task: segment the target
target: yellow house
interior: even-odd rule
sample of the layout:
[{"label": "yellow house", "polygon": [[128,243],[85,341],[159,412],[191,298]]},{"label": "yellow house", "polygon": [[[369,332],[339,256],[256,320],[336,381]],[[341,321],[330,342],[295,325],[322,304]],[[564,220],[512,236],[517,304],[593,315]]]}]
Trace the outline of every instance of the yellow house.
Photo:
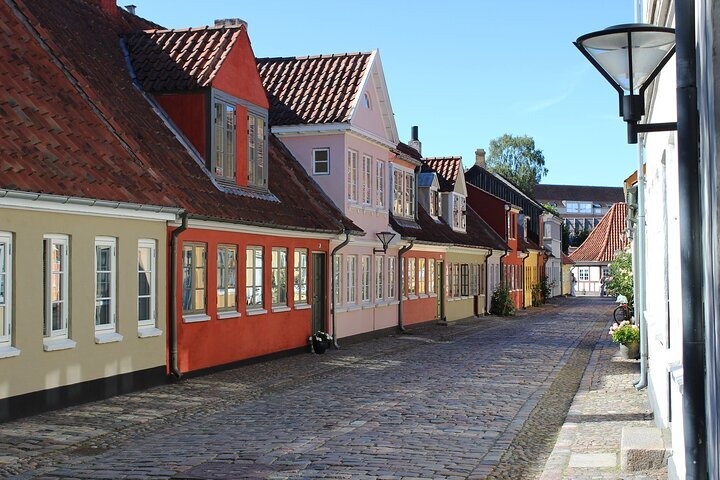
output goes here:
[{"label": "yellow house", "polygon": [[542,251],[538,245],[526,238],[519,240],[518,244],[520,250],[525,252],[525,257],[523,260],[523,308],[532,307],[532,287],[538,283],[540,278],[540,274],[539,270],[543,260]]},{"label": "yellow house", "polygon": [[572,288],[572,274],[571,272],[574,262],[570,257],[563,253],[562,256],[562,295],[570,295]]}]

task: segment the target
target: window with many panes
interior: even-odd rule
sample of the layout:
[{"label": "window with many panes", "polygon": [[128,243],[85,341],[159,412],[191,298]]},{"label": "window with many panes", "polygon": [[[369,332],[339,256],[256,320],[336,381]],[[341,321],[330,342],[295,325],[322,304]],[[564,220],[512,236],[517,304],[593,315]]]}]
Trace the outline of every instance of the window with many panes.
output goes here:
[{"label": "window with many panes", "polygon": [[385,203],[385,163],[381,161],[376,161],[375,182],[375,205],[378,207],[384,207]]},{"label": "window with many panes", "polygon": [[429,207],[430,211],[429,212],[431,216],[435,217],[439,216],[439,194],[435,189],[430,189],[429,194]]},{"label": "window with many panes", "polygon": [[44,331],[44,336],[51,338],[67,338],[68,334],[69,312],[68,298],[70,269],[69,268],[69,237],[62,235],[49,235],[44,237],[44,296],[45,300]]},{"label": "window with many panes", "polygon": [[578,272],[578,276],[580,281],[589,281],[589,267],[579,267]]},{"label": "window with many panes", "polygon": [[342,255],[336,255],[333,257],[334,267],[333,275],[334,285],[334,300],[336,305],[341,303],[342,281]]},{"label": "window with many panes", "polygon": [[213,128],[214,132],[213,171],[215,175],[220,178],[234,181],[236,173],[236,106],[222,101],[214,100],[214,109]]},{"label": "window with many panes", "polygon": [[465,197],[456,193],[453,193],[453,204],[452,219],[453,223],[452,225],[454,229],[465,230],[466,226],[466,201]]},{"label": "window with many panes", "polygon": [[550,223],[544,223],[544,238],[547,239],[552,238],[552,224]]},{"label": "window with many panes", "polygon": [[96,238],[95,246],[95,330],[99,332],[116,331],[116,264],[115,260],[116,242],[114,238]]},{"label": "window with many panes", "polygon": [[237,246],[233,245],[218,245],[217,250],[217,307],[218,311],[233,311],[237,309],[237,271],[238,265],[237,250]]},{"label": "window with many panes", "polygon": [[351,201],[357,201],[358,197],[357,174],[357,159],[358,155],[356,151],[352,150],[348,150],[347,155],[347,199]]},{"label": "window with many panes", "polygon": [[384,283],[383,279],[384,269],[384,257],[380,256],[375,256],[375,300],[381,300],[384,295]]},{"label": "window with many panes", "polygon": [[371,260],[369,256],[363,256],[361,259],[361,302],[370,302],[371,284]]},{"label": "window with many panes", "polygon": [[407,258],[407,281],[408,295],[415,295],[417,290],[416,289],[416,258]]},{"label": "window with many panes", "polygon": [[324,175],[329,174],[329,149],[327,148],[312,149],[313,174],[320,175]]},{"label": "window with many panes", "polygon": [[183,314],[196,314],[205,312],[206,296],[205,288],[206,280],[206,245],[197,243],[184,243],[183,248]]},{"label": "window with many panes", "polygon": [[248,167],[247,171],[248,179],[248,185],[261,188],[267,188],[267,131],[266,121],[264,117],[252,113],[248,113]]},{"label": "window with many panes", "polygon": [[418,294],[426,294],[426,258],[418,258],[418,277],[417,288]]},{"label": "window with many panes", "polygon": [[469,296],[470,292],[469,287],[470,274],[469,273],[469,264],[462,264],[460,267],[460,296]]},{"label": "window with many panes", "polygon": [[156,327],[156,240],[139,240],[138,245],[138,327]]},{"label": "window with many panes", "polygon": [[295,249],[294,252],[293,264],[294,274],[294,304],[308,304],[308,249]]},{"label": "window with many panes", "polygon": [[460,268],[459,264],[452,264],[451,291],[451,297],[460,297]]},{"label": "window with many panes", "polygon": [[405,190],[405,199],[404,212],[405,216],[410,217],[414,216],[415,208],[415,180],[414,173],[405,173],[405,182],[404,186]]},{"label": "window with many panes", "polygon": [[396,274],[396,269],[395,264],[396,260],[395,257],[388,257],[387,262],[388,262],[387,275],[388,290],[387,297],[389,299],[393,299],[395,296]]},{"label": "window with many panes", "polygon": [[372,203],[372,157],[367,155],[363,155],[362,160],[362,186],[361,184],[362,196],[361,194],[362,203],[369,205]]},{"label": "window with many panes", "polygon": [[403,181],[404,175],[402,171],[398,170],[393,170],[393,213],[400,215],[403,215],[404,212],[403,207]]},{"label": "window with many panes", "polygon": [[287,306],[287,249],[283,248],[272,248],[271,269],[271,288],[272,306]]},{"label": "window with many panes", "polygon": [[0,348],[11,346],[12,342],[12,278],[12,234],[4,232],[0,232]]},{"label": "window with many panes", "polygon": [[469,295],[477,295],[479,287],[478,283],[479,279],[478,266],[477,264],[471,264],[470,266],[469,283],[470,287],[469,288]]},{"label": "window with many panes", "polygon": [[347,289],[346,294],[346,299],[347,303],[357,303],[356,292],[357,264],[357,256],[353,255],[348,255],[346,258],[346,285]]},{"label": "window with many panes", "polygon": [[428,293],[435,293],[435,259],[428,259]]},{"label": "window with many panes", "polygon": [[246,305],[248,310],[263,308],[263,292],[264,258],[263,247],[255,246],[248,246],[246,249]]}]

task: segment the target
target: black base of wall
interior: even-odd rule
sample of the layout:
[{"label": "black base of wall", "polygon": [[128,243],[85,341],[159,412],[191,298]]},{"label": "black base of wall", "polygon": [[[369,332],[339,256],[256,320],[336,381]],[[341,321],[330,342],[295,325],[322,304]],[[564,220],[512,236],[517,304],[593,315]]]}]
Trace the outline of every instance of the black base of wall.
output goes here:
[{"label": "black base of wall", "polygon": [[182,373],[182,379],[192,378],[235,368],[254,364],[304,353],[310,353],[310,347],[309,344],[307,346],[276,352],[261,356],[249,358],[216,366],[214,366]]},{"label": "black base of wall", "polygon": [[144,389],[167,382],[166,365],[158,367],[80,383],[16,396],[0,400],[0,422],[2,422],[40,413],[47,411],[104,399],[117,395]]}]

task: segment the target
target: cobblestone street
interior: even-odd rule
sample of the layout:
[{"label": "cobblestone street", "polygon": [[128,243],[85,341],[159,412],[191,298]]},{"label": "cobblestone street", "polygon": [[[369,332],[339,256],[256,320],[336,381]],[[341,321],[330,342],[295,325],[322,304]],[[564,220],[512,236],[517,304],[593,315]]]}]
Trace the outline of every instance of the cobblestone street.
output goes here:
[{"label": "cobblestone street", "polygon": [[0,425],[0,475],[19,478],[162,478],[195,479],[280,478],[472,478],[511,479],[536,478],[542,473],[594,348],[606,328],[613,305],[611,300],[570,298],[506,319],[491,317],[460,322],[447,327],[433,326],[415,330],[412,334],[383,338],[346,346],[324,355],[300,355],[243,367]]}]

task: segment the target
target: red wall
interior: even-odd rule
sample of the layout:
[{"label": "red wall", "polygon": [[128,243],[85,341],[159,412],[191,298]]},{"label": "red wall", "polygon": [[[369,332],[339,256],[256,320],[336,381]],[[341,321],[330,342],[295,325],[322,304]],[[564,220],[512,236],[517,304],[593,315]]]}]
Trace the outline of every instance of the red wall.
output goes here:
[{"label": "red wall", "polygon": [[[409,325],[431,321],[437,319],[437,297],[433,296],[428,296],[427,298],[407,299],[402,302],[403,320],[404,325]],[[426,293],[428,286],[427,280],[428,272],[427,259],[435,259],[436,263],[436,269],[435,273],[437,277],[438,262],[443,260],[441,253],[431,252],[424,252],[420,250],[411,249],[402,257],[406,267],[408,258],[415,258],[416,290],[418,285],[417,279],[418,273],[418,258],[426,258]],[[439,286],[436,281],[435,289],[436,295],[440,295]],[[404,291],[407,292],[406,274],[402,280],[405,282]]]},{"label": "red wall", "polygon": [[212,82],[213,87],[265,109],[269,109],[269,103],[258,72],[254,54],[247,33],[243,30],[230,53],[222,65]]},{"label": "red wall", "polygon": [[[328,268],[329,244],[328,240],[291,238],[241,233],[223,232],[212,230],[188,229],[180,235],[178,246],[178,277],[176,281],[177,296],[175,300],[178,316],[176,323],[178,327],[178,359],[181,373],[220,365],[254,357],[305,346],[311,333],[312,309],[294,310],[292,282],[293,276],[293,248],[304,248],[308,250],[308,302],[311,302],[312,252],[322,252],[326,254],[326,273]],[[197,242],[207,244],[206,285],[207,315],[211,317],[208,321],[189,323],[182,322],[182,246],[184,242]],[[238,269],[237,290],[239,318],[218,319],[216,305],[217,271],[217,244],[230,244],[238,246]],[[268,313],[248,317],[245,306],[245,250],[247,246],[264,246],[264,307]],[[271,268],[271,250],[274,246],[288,248],[288,306],[292,309],[287,312],[272,313],[270,288]],[[329,322],[329,312],[326,301],[326,318]]]},{"label": "red wall", "polygon": [[206,92],[200,93],[172,94],[161,94],[154,97],[157,101],[176,125],[204,158],[206,155],[206,129],[207,125],[206,104]]},{"label": "red wall", "polygon": [[505,201],[488,193],[469,183],[467,183],[468,196],[467,200],[470,206],[496,231],[503,239],[507,239],[506,203]]}]

